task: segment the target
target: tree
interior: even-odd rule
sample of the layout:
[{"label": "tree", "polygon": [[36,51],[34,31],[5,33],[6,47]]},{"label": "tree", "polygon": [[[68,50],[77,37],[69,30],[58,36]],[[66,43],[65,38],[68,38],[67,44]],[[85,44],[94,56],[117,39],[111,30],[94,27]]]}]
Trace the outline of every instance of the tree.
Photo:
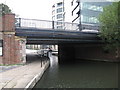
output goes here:
[{"label": "tree", "polygon": [[119,56],[120,39],[120,1],[118,2],[114,2],[110,5],[107,6],[103,8],[103,12],[100,14],[98,20],[99,18],[100,26],[100,30],[101,28],[100,32],[100,36],[107,44],[107,48],[116,48],[116,58],[120,57]]},{"label": "tree", "polygon": [[7,14],[12,13],[10,8],[6,5],[2,3],[1,5],[0,3],[0,16],[4,16],[2,15]]}]

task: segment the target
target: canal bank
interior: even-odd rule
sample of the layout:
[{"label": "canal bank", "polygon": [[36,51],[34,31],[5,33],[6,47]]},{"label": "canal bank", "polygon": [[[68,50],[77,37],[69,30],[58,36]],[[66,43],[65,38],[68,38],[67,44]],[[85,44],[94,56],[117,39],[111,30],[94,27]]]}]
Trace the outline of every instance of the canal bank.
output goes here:
[{"label": "canal bank", "polygon": [[33,59],[33,62],[28,63],[25,65],[12,69],[5,71],[0,73],[0,89],[11,88],[23,88],[28,89],[26,88],[31,88],[35,85],[38,80],[40,80],[40,79],[45,71],[49,66],[49,62],[48,58],[44,58],[44,61],[43,61],[41,66],[41,59],[43,58],[40,58],[34,55],[30,55],[29,60],[30,58],[32,62]]}]

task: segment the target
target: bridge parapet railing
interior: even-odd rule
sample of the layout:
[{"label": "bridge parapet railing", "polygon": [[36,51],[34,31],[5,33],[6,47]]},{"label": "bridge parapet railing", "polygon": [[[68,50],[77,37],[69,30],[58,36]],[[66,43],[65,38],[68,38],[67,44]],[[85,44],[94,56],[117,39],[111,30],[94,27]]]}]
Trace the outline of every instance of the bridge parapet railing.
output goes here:
[{"label": "bridge parapet railing", "polygon": [[60,21],[50,21],[44,20],[30,19],[20,18],[16,18],[15,26],[18,27],[34,28],[43,28],[48,29],[63,30],[79,30],[78,25],[77,23],[62,22]]},{"label": "bridge parapet railing", "polygon": [[80,24],[74,23],[65,22],[59,21],[53,21],[54,27],[52,28],[56,29],[69,30],[74,30],[77,31],[75,30],[79,31],[79,26],[78,25]]}]

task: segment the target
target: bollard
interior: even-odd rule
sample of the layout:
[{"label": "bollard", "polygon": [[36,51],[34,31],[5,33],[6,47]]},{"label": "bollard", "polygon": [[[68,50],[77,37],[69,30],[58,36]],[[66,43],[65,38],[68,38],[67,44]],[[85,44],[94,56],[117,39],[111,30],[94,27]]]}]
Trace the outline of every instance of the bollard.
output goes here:
[{"label": "bollard", "polygon": [[41,68],[42,66],[42,58],[41,60]]}]

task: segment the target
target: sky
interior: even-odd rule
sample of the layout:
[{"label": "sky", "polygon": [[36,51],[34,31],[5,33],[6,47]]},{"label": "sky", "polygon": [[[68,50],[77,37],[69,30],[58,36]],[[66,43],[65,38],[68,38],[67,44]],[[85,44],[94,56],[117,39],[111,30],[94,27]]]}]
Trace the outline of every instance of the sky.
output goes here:
[{"label": "sky", "polygon": [[52,20],[52,15],[51,17],[52,13],[52,4],[53,4],[52,0],[0,0],[0,3],[3,3],[9,6],[13,13],[14,13],[21,18],[35,19],[48,20]]},{"label": "sky", "polygon": [[[3,3],[9,6],[13,13],[14,13],[21,18],[35,19],[46,20],[50,20],[51,22],[52,18],[52,6],[55,0],[0,0],[0,3]],[[82,0],[85,1],[103,1],[101,0]],[[67,3],[71,1],[72,0],[65,0],[68,1]],[[113,0],[116,1],[120,1],[120,0]],[[68,9],[67,12],[69,11]],[[68,19],[67,21],[69,21]]]}]

